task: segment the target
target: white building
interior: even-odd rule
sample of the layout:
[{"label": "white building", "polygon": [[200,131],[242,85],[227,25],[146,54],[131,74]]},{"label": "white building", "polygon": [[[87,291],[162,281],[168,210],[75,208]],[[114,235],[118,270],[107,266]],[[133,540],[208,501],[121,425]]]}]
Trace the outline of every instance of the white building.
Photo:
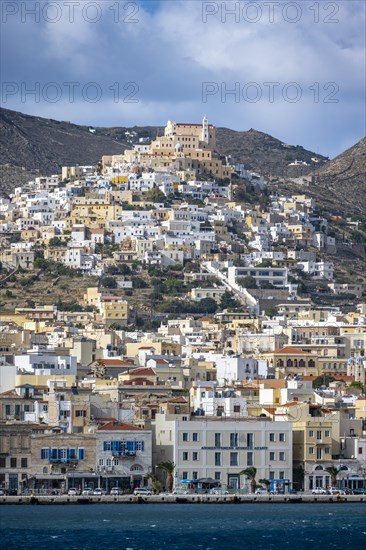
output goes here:
[{"label": "white building", "polygon": [[153,453],[153,463],[158,464],[162,461],[172,460],[175,464],[175,484],[182,480],[196,480],[209,477],[220,483],[224,488],[229,487],[235,490],[250,491],[250,484],[246,476],[239,474],[242,470],[253,465],[257,470],[256,480],[263,479],[282,480],[285,485],[285,480],[292,481],[292,434],[291,423],[286,421],[273,422],[266,418],[250,418],[243,420],[225,420],[215,417],[192,417],[157,414],[153,423],[154,440]]},{"label": "white building", "polygon": [[36,349],[28,350],[26,354],[18,355],[14,355],[14,363],[16,367],[30,373],[38,375],[77,375],[77,361],[75,356],[63,355],[57,355],[50,349],[42,350],[35,347]]}]

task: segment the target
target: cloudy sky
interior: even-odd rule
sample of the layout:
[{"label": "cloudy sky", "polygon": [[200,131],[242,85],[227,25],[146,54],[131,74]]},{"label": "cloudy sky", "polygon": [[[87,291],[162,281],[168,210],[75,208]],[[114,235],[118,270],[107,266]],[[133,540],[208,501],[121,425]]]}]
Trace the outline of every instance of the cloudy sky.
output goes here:
[{"label": "cloudy sky", "polygon": [[332,158],[365,136],[365,22],[366,2],[357,0],[284,2],[278,1],[238,2],[171,0],[160,1],[78,0],[37,1],[1,0],[1,31],[2,106],[35,115],[97,126],[164,125],[168,119],[183,122],[200,122],[205,113],[213,124],[240,130],[252,128],[268,133],[288,143],[302,146]]}]

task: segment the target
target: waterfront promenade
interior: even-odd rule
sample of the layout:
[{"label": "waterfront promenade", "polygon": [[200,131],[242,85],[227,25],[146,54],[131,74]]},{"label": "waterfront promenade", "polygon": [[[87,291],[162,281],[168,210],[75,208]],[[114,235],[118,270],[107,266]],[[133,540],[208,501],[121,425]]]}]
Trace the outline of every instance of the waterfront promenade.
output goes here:
[{"label": "waterfront promenade", "polygon": [[7,505],[11,504],[16,505],[59,505],[78,504],[82,505],[91,504],[137,504],[135,503],[147,504],[234,504],[256,503],[281,504],[286,503],[291,504],[306,503],[304,504],[315,503],[366,503],[366,495],[313,495],[309,494],[289,495],[228,495],[188,494],[186,495],[162,495],[140,496],[129,495],[115,496],[108,495],[102,496],[72,496],[64,495],[56,496],[46,495],[24,496],[4,496],[0,497],[0,504]]}]

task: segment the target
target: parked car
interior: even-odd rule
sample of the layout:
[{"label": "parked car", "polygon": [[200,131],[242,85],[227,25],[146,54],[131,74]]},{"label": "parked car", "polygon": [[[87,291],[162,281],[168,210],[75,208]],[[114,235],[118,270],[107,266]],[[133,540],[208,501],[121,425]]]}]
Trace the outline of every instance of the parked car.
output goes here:
[{"label": "parked car", "polygon": [[115,487],[110,490],[110,495],[111,495],[115,496],[122,495],[122,490],[116,487]]},{"label": "parked car", "polygon": [[88,488],[86,488],[82,491],[82,495],[85,496],[91,496],[93,493],[92,489]]},{"label": "parked car", "polygon": [[150,490],[146,488],[135,488],[133,492],[134,495],[137,496],[149,496],[152,494]]},{"label": "parked car", "polygon": [[4,496],[5,494],[4,490],[0,489],[0,496]]},{"label": "parked car", "polygon": [[317,487],[313,489],[312,492],[313,495],[324,495],[329,494],[327,490],[326,490],[321,487]]},{"label": "parked car", "polygon": [[257,488],[255,492],[256,495],[268,494],[268,491],[266,489],[262,488]]},{"label": "parked car", "polygon": [[357,488],[353,490],[353,494],[356,495],[365,495],[366,493],[366,488]]},{"label": "parked car", "polygon": [[79,495],[79,491],[78,490],[74,488],[70,488],[68,491],[68,496],[77,496]]},{"label": "parked car", "polygon": [[94,488],[93,495],[96,496],[102,496],[103,494],[103,493],[102,489],[98,488],[96,488],[95,490]]}]

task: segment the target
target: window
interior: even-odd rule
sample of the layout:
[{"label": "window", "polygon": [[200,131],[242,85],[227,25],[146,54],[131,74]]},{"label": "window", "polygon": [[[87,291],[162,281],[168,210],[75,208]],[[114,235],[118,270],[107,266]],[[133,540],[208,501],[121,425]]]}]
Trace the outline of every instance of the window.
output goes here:
[{"label": "window", "polygon": [[183,461],[187,461],[188,459],[188,452],[183,452]]},{"label": "window", "polygon": [[198,433],[194,432],[192,435],[192,440],[193,442],[197,442],[199,441],[198,437]]},{"label": "window", "polygon": [[317,459],[322,459],[322,450],[321,448],[317,448]]},{"label": "window", "polygon": [[317,430],[317,440],[321,440],[322,438],[322,432],[321,430]]},{"label": "window", "polygon": [[42,448],[41,451],[41,459],[48,459],[49,455],[49,449],[47,448]]},{"label": "window", "polygon": [[328,437],[326,438],[330,437],[330,430],[325,430],[325,437]]},{"label": "window", "polygon": [[358,449],[358,454],[363,454],[363,449],[364,448],[360,447]]},{"label": "window", "polygon": [[215,452],[215,466],[221,466],[221,453],[219,452]]},{"label": "window", "polygon": [[280,452],[279,455],[279,460],[281,461],[285,461],[285,452]]},{"label": "window", "polygon": [[198,478],[198,473],[197,471],[193,471],[192,474],[192,478],[195,480],[199,479]]},{"label": "window", "polygon": [[192,459],[193,461],[197,461],[198,459],[198,452],[193,452],[192,455]]},{"label": "window", "polygon": [[275,442],[275,435],[274,433],[270,433],[269,436],[269,441],[271,442]]},{"label": "window", "polygon": [[270,471],[269,475],[269,479],[272,480],[276,479],[275,478],[275,472],[271,471]]},{"label": "window", "polygon": [[275,452],[270,452],[269,455],[269,460],[273,460],[271,461],[275,460]]},{"label": "window", "polygon": [[78,451],[78,459],[80,460],[84,460],[85,455],[84,448],[79,448]]},{"label": "window", "polygon": [[75,416],[78,417],[86,417],[86,411],[84,410],[76,410],[75,412]]},{"label": "window", "polygon": [[233,411],[235,412],[233,413],[240,413],[240,405],[234,405]]},{"label": "window", "polygon": [[215,472],[214,475],[214,479],[218,481],[221,480],[221,472]]},{"label": "window", "polygon": [[104,464],[104,459],[99,459],[99,463],[98,461],[99,466],[103,466]]},{"label": "window", "polygon": [[281,480],[285,479],[285,475],[284,471],[280,471],[279,474],[279,479],[281,479]]},{"label": "window", "polygon": [[182,479],[187,480],[188,478],[188,472],[184,471],[182,473]]},{"label": "window", "polygon": [[247,466],[253,466],[253,452],[248,452],[247,455]]},{"label": "window", "polygon": [[118,466],[119,464],[119,459],[115,458],[114,457],[113,464],[114,466]]},{"label": "window", "polygon": [[215,447],[221,447],[221,434],[219,433],[215,433]]},{"label": "window", "polygon": [[313,430],[309,430],[309,437],[312,438],[314,437],[314,431]]},{"label": "window", "polygon": [[6,416],[9,416],[11,413],[11,407],[8,403],[6,406],[5,404],[5,412]]},{"label": "window", "polygon": [[111,466],[111,460],[109,457],[106,461],[106,466],[109,467]]},{"label": "window", "polygon": [[230,436],[230,447],[237,447],[238,445],[238,434],[236,433],[231,433]]},{"label": "window", "polygon": [[281,442],[285,442],[285,433],[280,433],[279,436],[279,441]]},{"label": "window", "polygon": [[314,447],[309,447],[309,454],[313,455],[314,453]]},{"label": "window", "polygon": [[183,442],[188,442],[189,440],[189,436],[187,432],[184,432],[182,438],[183,436]]},{"label": "window", "polygon": [[254,444],[254,440],[253,433],[248,433],[247,436],[247,447],[252,448]]},{"label": "window", "polygon": [[10,468],[16,468],[17,466],[17,458],[13,457],[11,457],[10,460]]},{"label": "window", "polygon": [[28,466],[28,459],[26,458],[21,458],[21,468],[27,468]]},{"label": "window", "polygon": [[236,452],[231,452],[230,455],[230,466],[238,466],[238,453]]},{"label": "window", "polygon": [[325,447],[325,451],[324,449],[325,454],[330,454],[330,447]]}]

